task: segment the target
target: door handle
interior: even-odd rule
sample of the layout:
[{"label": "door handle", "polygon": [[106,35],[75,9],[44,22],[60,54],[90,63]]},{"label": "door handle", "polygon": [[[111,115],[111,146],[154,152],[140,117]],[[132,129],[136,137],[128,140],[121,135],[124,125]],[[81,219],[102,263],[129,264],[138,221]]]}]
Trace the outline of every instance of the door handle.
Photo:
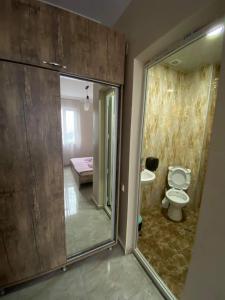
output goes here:
[{"label": "door handle", "polygon": [[61,67],[65,69],[67,68],[67,66],[59,64],[60,63],[54,62],[50,62],[43,60],[42,63],[45,64],[52,66],[59,67]]}]

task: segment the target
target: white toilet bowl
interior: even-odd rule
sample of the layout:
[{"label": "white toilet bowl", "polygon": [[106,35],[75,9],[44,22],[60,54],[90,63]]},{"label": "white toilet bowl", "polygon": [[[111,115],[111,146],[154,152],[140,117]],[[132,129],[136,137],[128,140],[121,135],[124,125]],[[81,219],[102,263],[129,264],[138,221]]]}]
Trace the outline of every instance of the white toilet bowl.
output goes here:
[{"label": "white toilet bowl", "polygon": [[167,198],[169,203],[168,212],[168,217],[172,220],[177,222],[182,220],[182,209],[189,201],[190,200],[189,197],[184,191],[173,188],[170,188],[166,193],[166,198]]},{"label": "white toilet bowl", "polygon": [[181,167],[169,167],[168,179],[168,183],[171,188],[170,189],[166,191],[165,197],[162,202],[162,206],[165,208],[168,208],[168,215],[169,219],[173,220],[178,222],[182,220],[183,216],[182,215],[182,209],[190,200],[189,196],[187,194],[184,190],[185,190],[189,187],[190,183],[191,175],[191,170],[189,169],[185,169]]}]

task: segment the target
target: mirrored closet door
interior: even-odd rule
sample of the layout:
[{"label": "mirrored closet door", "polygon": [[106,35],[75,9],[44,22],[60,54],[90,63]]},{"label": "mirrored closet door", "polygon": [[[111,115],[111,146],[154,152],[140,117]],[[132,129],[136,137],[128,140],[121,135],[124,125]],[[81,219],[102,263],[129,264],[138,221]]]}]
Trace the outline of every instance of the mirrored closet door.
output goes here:
[{"label": "mirrored closet door", "polygon": [[67,257],[75,256],[102,245],[115,239],[115,212],[116,170],[117,134],[118,88],[113,86],[95,82],[64,76],[60,76],[61,103],[61,119],[63,158],[64,176],[64,198],[65,216]]}]

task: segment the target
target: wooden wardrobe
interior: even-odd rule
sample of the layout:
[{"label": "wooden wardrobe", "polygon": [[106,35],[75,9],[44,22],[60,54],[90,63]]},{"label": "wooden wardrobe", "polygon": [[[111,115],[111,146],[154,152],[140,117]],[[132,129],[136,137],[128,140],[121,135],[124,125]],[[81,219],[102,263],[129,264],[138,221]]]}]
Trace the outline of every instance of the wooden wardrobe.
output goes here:
[{"label": "wooden wardrobe", "polygon": [[66,265],[65,233],[62,149],[60,111],[60,86],[59,77],[62,73],[94,79],[116,84],[122,85],[124,78],[125,41],[123,35],[92,21],[49,5],[33,0],[1,0],[0,5],[0,154],[0,289],[35,277]]}]

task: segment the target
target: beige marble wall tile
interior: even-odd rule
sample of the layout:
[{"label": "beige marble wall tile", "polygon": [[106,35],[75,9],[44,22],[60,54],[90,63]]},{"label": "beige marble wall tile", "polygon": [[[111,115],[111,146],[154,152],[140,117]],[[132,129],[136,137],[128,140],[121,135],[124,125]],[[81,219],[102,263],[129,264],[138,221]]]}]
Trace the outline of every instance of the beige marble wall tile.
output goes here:
[{"label": "beige marble wall tile", "polygon": [[149,156],[154,156],[159,158],[159,167],[156,173],[156,179],[151,185],[143,187],[142,198],[142,209],[156,204],[160,205],[165,193],[165,189],[167,186],[167,180],[168,166],[173,165],[178,165],[186,168],[190,168],[192,172],[192,178],[188,193],[191,200],[189,206],[194,208],[199,206],[202,188],[198,185],[203,185],[204,179],[200,179],[199,174],[205,168],[208,143],[205,142],[208,136],[204,131],[211,131],[211,125],[207,127],[208,115],[209,110],[212,116],[214,111],[208,106],[215,102],[211,101],[211,86],[212,78],[215,74],[213,66],[206,66],[193,72],[186,74],[182,73],[161,65],[156,65],[148,70],[147,81],[145,118],[144,124],[143,145],[142,156],[145,158]]},{"label": "beige marble wall tile", "polygon": [[210,93],[208,109],[206,124],[204,140],[203,143],[201,160],[199,170],[198,184],[196,188],[195,201],[194,206],[196,210],[200,207],[203,190],[205,177],[207,169],[208,157],[208,151],[210,146],[210,142],[213,122],[216,103],[217,97],[217,89],[220,72],[220,66],[216,65],[218,66],[214,66],[212,76]]}]

